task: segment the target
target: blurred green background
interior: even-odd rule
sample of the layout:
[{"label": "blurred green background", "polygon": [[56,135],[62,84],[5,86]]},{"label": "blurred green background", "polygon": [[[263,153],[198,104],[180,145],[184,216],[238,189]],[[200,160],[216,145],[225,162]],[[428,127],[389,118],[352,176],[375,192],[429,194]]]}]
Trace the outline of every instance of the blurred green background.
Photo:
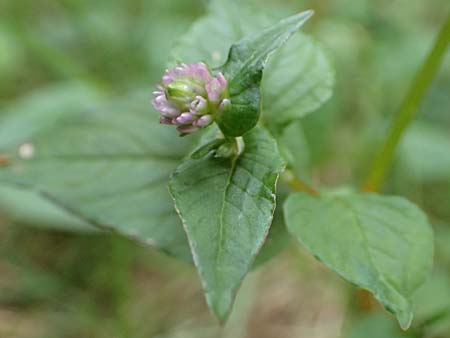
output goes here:
[{"label": "blurred green background", "polygon": [[[151,249],[113,235],[97,234],[85,228],[85,233],[68,233],[54,228],[65,228],[56,212],[38,204],[33,211],[19,207],[30,196],[13,194],[8,187],[0,187],[0,337],[15,338],[79,337],[88,338],[192,337],[257,338],[281,337],[368,338],[421,337],[450,338],[450,57],[449,53],[421,108],[418,119],[408,131],[400,146],[384,192],[403,195],[419,204],[428,214],[436,234],[436,261],[434,275],[418,294],[416,318],[408,334],[400,332],[395,321],[378,307],[361,304],[356,291],[296,246],[289,246],[279,255],[250,274],[241,290],[230,322],[222,329],[206,308],[199,280],[193,267]],[[0,0],[0,113],[29,111],[38,117],[41,112],[76,109],[141,90],[150,91],[162,74],[171,47],[195,19],[205,12],[207,2],[198,0]],[[335,68],[337,84],[333,98],[319,111],[304,119],[305,147],[300,154],[314,183],[324,185],[359,185],[366,172],[376,144],[384,134],[386,119],[395,112],[415,73],[422,63],[450,9],[449,0],[325,0],[305,1],[283,0],[247,0],[263,11],[289,13],[311,8],[317,13],[304,29],[323,44]],[[37,213],[44,215],[35,225]]]}]

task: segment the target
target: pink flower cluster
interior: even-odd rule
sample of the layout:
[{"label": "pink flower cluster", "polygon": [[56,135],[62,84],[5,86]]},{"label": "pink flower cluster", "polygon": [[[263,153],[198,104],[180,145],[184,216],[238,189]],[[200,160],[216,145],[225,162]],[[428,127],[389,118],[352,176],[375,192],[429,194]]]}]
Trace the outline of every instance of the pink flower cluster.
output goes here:
[{"label": "pink flower cluster", "polygon": [[220,71],[214,78],[205,63],[187,64],[179,64],[173,69],[166,71],[161,84],[157,86],[157,90],[153,92],[154,97],[152,104],[161,114],[160,122],[164,124],[177,126],[177,130],[183,135],[194,132],[209,125],[213,122],[215,115],[223,110],[224,106],[231,102],[227,97],[228,82]]}]

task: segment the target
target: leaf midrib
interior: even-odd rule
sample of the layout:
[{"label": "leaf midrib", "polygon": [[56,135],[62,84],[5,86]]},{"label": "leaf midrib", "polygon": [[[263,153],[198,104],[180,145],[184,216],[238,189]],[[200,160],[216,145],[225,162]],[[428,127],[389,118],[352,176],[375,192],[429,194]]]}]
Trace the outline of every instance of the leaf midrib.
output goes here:
[{"label": "leaf midrib", "polygon": [[[232,179],[236,170],[237,160],[238,162],[238,157],[234,157],[231,163],[230,173],[227,178],[226,184],[222,200],[222,204],[220,213],[219,222],[219,244],[215,260],[216,263],[221,259],[223,251],[224,241],[223,237],[224,227],[224,214],[226,202],[226,197],[228,193],[229,187],[230,189]],[[215,270],[216,282],[221,279],[217,277],[218,273],[217,264],[215,266]]]}]

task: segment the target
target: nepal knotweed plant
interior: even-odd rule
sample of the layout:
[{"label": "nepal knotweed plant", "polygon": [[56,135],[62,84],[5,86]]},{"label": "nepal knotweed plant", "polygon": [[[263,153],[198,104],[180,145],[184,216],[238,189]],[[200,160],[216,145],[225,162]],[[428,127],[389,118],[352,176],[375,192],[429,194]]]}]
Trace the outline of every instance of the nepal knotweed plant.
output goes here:
[{"label": "nepal knotweed plant", "polygon": [[[102,230],[112,230],[157,248],[185,261],[193,262],[198,270],[208,305],[222,323],[227,320],[240,285],[248,272],[287,246],[289,235],[328,267],[350,283],[369,291],[407,328],[411,324],[413,294],[427,278],[433,258],[433,234],[426,217],[420,209],[403,198],[356,192],[352,189],[311,189],[299,179],[304,169],[296,130],[303,116],[316,110],[331,96],[333,81],[331,66],[321,47],[310,37],[297,31],[313,14],[309,10],[277,22],[270,18],[259,21],[253,10],[248,16],[234,0],[213,0],[209,16],[198,21],[181,42],[174,59],[183,61],[167,71],[153,94],[153,105],[159,113],[160,121],[141,106],[125,105],[119,100],[107,109],[100,109],[63,119],[58,109],[48,112],[46,117],[56,116],[58,121],[50,132],[22,135],[17,134],[17,118],[2,120],[7,141],[0,144],[1,157],[6,146],[6,164],[0,166],[0,182],[29,188],[86,223]],[[68,97],[77,102],[86,102],[87,93],[70,88]],[[24,152],[14,147],[18,141],[30,151]],[[37,129],[34,114],[27,126]],[[277,184],[283,185],[281,194],[276,195]],[[174,128],[187,137],[177,138]],[[92,98],[92,106],[96,106],[96,99]]]},{"label": "nepal knotweed plant", "polygon": [[[231,46],[227,61],[213,76],[206,63],[179,64],[166,72],[154,95],[153,105],[161,114],[160,123],[176,126],[182,136],[207,128],[194,152],[176,170],[170,180],[169,189],[188,238],[193,258],[199,272],[209,306],[222,322],[226,320],[231,310],[237,290],[264,243],[272,222],[276,204],[275,192],[278,178],[286,166],[275,138],[287,125],[270,126],[271,134],[266,131],[260,118],[261,106],[261,81],[269,56],[286,42],[313,13],[308,11],[284,20],[256,34],[245,37]],[[284,205],[284,215],[288,231],[314,255],[348,281],[370,291],[389,311],[396,315],[402,328],[408,328],[412,319],[412,294],[423,282],[431,266],[432,248],[432,234],[424,214],[411,203],[399,198],[365,194],[320,193],[309,188],[289,195]],[[305,186],[289,172],[286,176],[291,187]],[[416,257],[416,267],[401,268],[411,256]],[[410,245],[404,245],[405,238]]]}]

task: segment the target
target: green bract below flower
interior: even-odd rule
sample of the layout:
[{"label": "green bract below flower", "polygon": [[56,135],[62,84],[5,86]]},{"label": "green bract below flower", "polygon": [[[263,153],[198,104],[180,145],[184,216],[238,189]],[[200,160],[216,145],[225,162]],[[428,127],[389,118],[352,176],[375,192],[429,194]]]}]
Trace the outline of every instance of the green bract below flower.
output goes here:
[{"label": "green bract below flower", "polygon": [[219,72],[215,77],[211,73],[208,68],[204,63],[189,64],[179,64],[174,69],[167,70],[162,79],[162,83],[157,86],[157,90],[153,92],[154,97],[152,104],[161,114],[160,122],[164,124],[172,125],[176,126],[181,135],[185,135],[194,132],[211,124],[214,120],[217,114],[222,112],[225,106],[230,103],[228,95],[228,83],[223,74]]}]

